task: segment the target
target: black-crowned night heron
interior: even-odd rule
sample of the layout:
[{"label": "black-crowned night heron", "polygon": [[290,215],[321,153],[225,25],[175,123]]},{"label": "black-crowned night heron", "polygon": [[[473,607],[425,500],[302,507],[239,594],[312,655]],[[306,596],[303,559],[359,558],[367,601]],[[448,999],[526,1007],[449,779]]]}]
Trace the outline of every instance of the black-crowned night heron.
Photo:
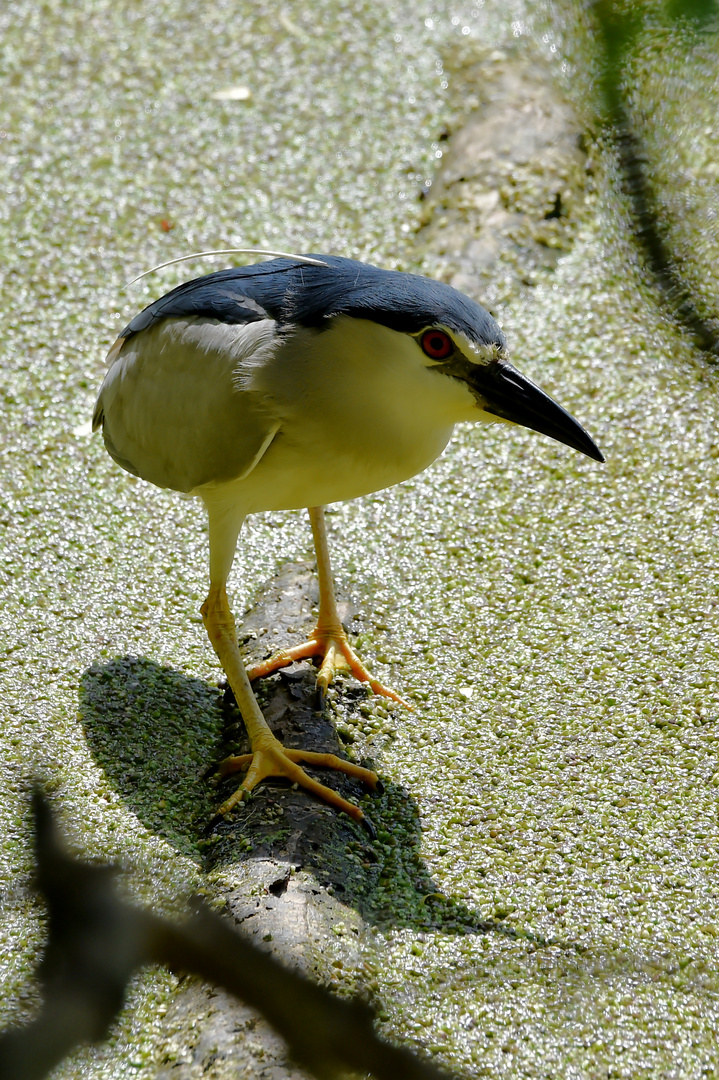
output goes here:
[{"label": "black-crowned night heron", "polygon": [[[507,361],[505,337],[484,308],[444,283],[335,256],[280,257],[254,265],[220,271],[183,284],[149,305],[127,325],[109,352],[110,367],[99,394],[92,427],[102,426],[107,451],[122,468],[159,486],[200,495],[209,515],[210,591],[202,609],[206,629],[232,689],[248,731],[252,753],[229,759],[223,772],[248,769],[243,785],[218,810],[224,815],[266,776],[285,776],[361,822],[362,810],[307,775],[300,763],[328,766],[376,786],[377,774],[334,756],[283,748],[266,723],[249,682],[298,658],[319,657],[318,685],[325,689],[338,668],[346,667],[376,693],[401,700],[370,676],[351,648],[339,619],[333,589],[322,506],[397,484],[426,468],[444,449],[458,421],[500,420],[534,429],[602,462],[602,453],[575,419]],[[318,565],[320,597],[317,625],[310,640],[245,672],[225,589],[241,527],[249,513],[309,507]]]}]

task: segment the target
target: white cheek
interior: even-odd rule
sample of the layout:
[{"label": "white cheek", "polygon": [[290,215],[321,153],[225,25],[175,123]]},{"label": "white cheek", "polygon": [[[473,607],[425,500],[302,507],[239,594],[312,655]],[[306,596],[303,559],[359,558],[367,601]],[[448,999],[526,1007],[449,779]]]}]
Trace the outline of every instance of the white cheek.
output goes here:
[{"label": "white cheek", "polygon": [[476,395],[470,388],[466,382],[438,371],[434,387],[437,406],[451,416],[454,422],[468,421],[473,422],[493,419],[492,415],[485,412],[478,400]]}]

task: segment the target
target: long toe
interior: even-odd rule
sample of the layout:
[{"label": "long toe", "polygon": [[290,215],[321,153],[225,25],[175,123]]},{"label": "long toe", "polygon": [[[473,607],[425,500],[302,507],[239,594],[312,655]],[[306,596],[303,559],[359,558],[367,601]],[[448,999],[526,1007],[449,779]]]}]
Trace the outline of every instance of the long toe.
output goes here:
[{"label": "long toe", "polygon": [[317,678],[318,687],[324,694],[337,673],[348,671],[359,681],[367,684],[375,694],[386,697],[401,704],[411,710],[412,706],[400,697],[397,693],[374,678],[351,647],[344,631],[340,625],[327,631],[316,630],[307,642],[279,652],[265,661],[248,669],[247,674],[250,681],[266,676],[298,660],[316,658],[321,662]]},{"label": "long toe", "polygon": [[363,822],[365,818],[363,811],[353,803],[345,799],[332,789],[311,778],[298,762],[331,768],[361,780],[374,791],[378,785],[377,774],[333,755],[285,748],[274,738],[253,753],[226,758],[218,767],[218,773],[223,777],[235,772],[247,770],[247,774],[242,784],[218,809],[217,816],[227,816],[263,780],[269,777],[283,777],[310,792],[320,799],[359,822]]}]

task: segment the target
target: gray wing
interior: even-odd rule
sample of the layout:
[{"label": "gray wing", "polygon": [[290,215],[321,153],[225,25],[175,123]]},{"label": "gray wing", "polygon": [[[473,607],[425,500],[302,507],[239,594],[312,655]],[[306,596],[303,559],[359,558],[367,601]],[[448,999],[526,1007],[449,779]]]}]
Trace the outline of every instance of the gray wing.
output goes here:
[{"label": "gray wing", "polygon": [[276,346],[276,323],[271,317],[234,325],[208,317],[164,318],[128,337],[121,336],[110,351],[111,365],[100,391],[93,418],[93,430],[102,425],[106,448],[115,461],[126,470],[161,487],[187,492],[208,483],[229,481],[249,473],[279,427],[267,401],[252,391],[239,377],[243,365],[256,365],[271,357]]}]

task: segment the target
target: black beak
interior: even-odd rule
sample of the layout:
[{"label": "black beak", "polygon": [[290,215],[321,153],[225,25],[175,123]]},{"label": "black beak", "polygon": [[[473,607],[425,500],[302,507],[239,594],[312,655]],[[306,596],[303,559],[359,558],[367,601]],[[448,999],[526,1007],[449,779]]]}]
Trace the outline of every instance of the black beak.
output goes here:
[{"label": "black beak", "polygon": [[500,359],[485,367],[475,369],[474,387],[481,397],[484,410],[516,424],[535,430],[565,444],[599,462],[604,462],[604,456],[589,435],[570,414],[529,379],[507,362]]}]

